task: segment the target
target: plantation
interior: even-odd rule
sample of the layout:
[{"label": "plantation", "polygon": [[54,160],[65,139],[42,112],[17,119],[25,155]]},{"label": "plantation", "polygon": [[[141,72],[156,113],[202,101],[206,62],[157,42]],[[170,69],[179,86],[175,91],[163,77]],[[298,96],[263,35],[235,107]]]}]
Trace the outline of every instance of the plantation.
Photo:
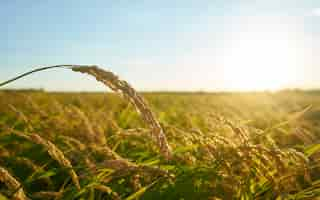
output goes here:
[{"label": "plantation", "polygon": [[48,93],[41,91],[0,91],[0,161],[1,199],[189,199],[315,199],[320,194],[319,135],[320,93],[315,91],[304,92],[298,91],[287,91],[272,93],[143,93],[144,97],[163,129],[173,154],[167,159],[160,151],[156,141],[152,139],[151,129],[143,120],[132,104],[113,93]]},{"label": "plantation", "polygon": [[320,91],[294,91],[247,93],[144,93],[142,97],[125,81],[121,80],[113,73],[94,66],[66,65],[59,65],[36,69],[0,84],[2,86],[30,74],[47,69],[63,67],[92,76],[116,93],[48,93],[36,90],[24,91],[16,91],[4,90],[0,91],[0,145],[0,199],[125,199],[129,200],[138,199],[316,199],[320,194],[319,134]]}]

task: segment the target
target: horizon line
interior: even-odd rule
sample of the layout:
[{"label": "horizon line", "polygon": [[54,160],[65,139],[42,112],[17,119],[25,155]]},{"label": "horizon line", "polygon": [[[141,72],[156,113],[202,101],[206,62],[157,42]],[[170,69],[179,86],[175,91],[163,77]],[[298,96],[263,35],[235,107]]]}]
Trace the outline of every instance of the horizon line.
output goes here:
[{"label": "horizon line", "polygon": [[[169,90],[136,90],[137,92],[144,93],[268,93],[289,92],[312,92],[319,91],[320,93],[320,87],[316,87],[312,88],[286,88],[273,90],[269,89],[259,90],[227,90],[229,89],[221,90]],[[0,88],[0,92],[35,92],[56,93],[116,93],[112,91],[110,91],[107,87],[105,91],[101,90],[48,90],[41,88]]]}]

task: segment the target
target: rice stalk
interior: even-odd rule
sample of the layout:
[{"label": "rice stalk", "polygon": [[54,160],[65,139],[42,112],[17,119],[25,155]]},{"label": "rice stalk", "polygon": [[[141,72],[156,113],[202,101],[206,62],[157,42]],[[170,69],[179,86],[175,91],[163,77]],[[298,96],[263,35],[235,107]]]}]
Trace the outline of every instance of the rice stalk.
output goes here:
[{"label": "rice stalk", "polygon": [[136,107],[137,110],[141,115],[143,119],[150,127],[152,131],[152,134],[156,141],[162,155],[167,159],[171,159],[171,150],[164,133],[162,128],[152,112],[147,105],[143,98],[124,80],[120,80],[116,75],[109,71],[102,70],[96,66],[82,66],[78,67],[72,67],[72,71],[84,73],[94,76],[96,80],[101,82],[110,88],[110,89],[123,95],[130,100],[132,104]]},{"label": "rice stalk", "polygon": [[8,188],[10,190],[14,192],[14,193],[12,196],[14,200],[24,200],[28,199],[25,194],[21,185],[7,170],[1,167],[0,168],[0,181],[5,184]]},{"label": "rice stalk", "polygon": [[72,106],[73,109],[72,109],[79,118],[81,121],[86,132],[87,136],[86,138],[89,142],[97,144],[104,145],[106,142],[104,135],[99,132],[95,132],[93,127],[90,121],[84,112],[77,107],[76,106]]},{"label": "rice stalk", "polygon": [[32,194],[32,197],[38,199],[59,199],[61,198],[63,193],[60,191],[61,192],[49,191],[39,191],[41,192],[36,192]]},{"label": "rice stalk", "polygon": [[43,138],[36,134],[25,134],[15,130],[10,130],[16,135],[22,137],[27,140],[34,143],[38,144],[44,147],[47,151],[51,158],[55,160],[62,166],[68,169],[69,171],[69,175],[70,175],[73,182],[77,188],[78,189],[80,190],[80,186],[78,177],[74,170],[73,171],[73,167],[71,163],[64,155],[62,151],[51,142]]},{"label": "rice stalk", "polygon": [[30,122],[29,120],[24,113],[15,107],[11,104],[8,105],[11,110],[16,113],[21,121],[27,125],[28,132],[29,131],[33,131],[33,127],[32,127]]},{"label": "rice stalk", "polygon": [[62,139],[64,143],[68,144],[70,147],[71,149],[71,147],[77,150],[78,151],[84,151],[86,149],[86,145],[82,143],[78,140],[72,137],[64,135],[61,135],[58,137]]},{"label": "rice stalk", "polygon": [[44,67],[33,70],[25,73],[6,81],[0,83],[0,87],[1,87],[10,83],[26,76],[37,72],[55,68],[67,68],[72,69],[72,71],[88,74],[95,77],[97,81],[101,82],[112,90],[121,94],[129,100],[135,106],[137,110],[140,114],[145,122],[149,125],[152,131],[152,135],[155,139],[162,155],[168,161],[172,156],[172,152],[162,128],[147,104],[141,96],[125,81],[120,79],[113,73],[109,71],[106,71],[96,66],[80,65],[56,65],[54,66]]},{"label": "rice stalk", "polygon": [[115,200],[119,200],[121,199],[120,196],[109,187],[101,184],[97,185],[99,184],[97,184],[93,186],[95,190],[96,189],[97,190],[108,194],[111,195],[112,199]]}]

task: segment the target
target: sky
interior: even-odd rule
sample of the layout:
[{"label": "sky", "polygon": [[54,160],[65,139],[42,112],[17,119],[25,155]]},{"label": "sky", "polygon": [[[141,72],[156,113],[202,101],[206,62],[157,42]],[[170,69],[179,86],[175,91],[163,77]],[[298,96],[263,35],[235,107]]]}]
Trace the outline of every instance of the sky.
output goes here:
[{"label": "sky", "polygon": [[[320,58],[318,53],[320,49],[320,0],[182,0],[140,1],[134,0],[120,1],[93,0],[89,1],[75,0],[35,0],[31,1],[17,0],[0,0],[0,82],[37,67],[61,64],[94,64],[114,72],[139,90],[156,91],[154,90],[185,91],[257,90],[289,88],[320,88]],[[61,69],[35,74],[10,84],[5,88],[42,88],[49,91],[102,91],[106,88],[91,77]]]}]

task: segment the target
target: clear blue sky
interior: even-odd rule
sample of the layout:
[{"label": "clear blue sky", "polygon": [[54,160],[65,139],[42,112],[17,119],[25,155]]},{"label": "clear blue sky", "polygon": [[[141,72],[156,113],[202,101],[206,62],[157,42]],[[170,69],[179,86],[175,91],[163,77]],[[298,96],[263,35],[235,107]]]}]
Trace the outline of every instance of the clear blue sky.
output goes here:
[{"label": "clear blue sky", "polygon": [[[320,87],[320,0],[197,0],[126,1],[42,0],[26,1],[22,0],[0,0],[0,82],[23,72],[42,66],[60,64],[96,64],[113,71],[140,90],[221,90],[244,89],[263,89],[283,87],[296,87],[307,88]],[[54,70],[33,75],[11,84],[7,88],[44,88],[48,90],[104,90],[103,86],[97,83],[91,78],[64,70]]]}]

